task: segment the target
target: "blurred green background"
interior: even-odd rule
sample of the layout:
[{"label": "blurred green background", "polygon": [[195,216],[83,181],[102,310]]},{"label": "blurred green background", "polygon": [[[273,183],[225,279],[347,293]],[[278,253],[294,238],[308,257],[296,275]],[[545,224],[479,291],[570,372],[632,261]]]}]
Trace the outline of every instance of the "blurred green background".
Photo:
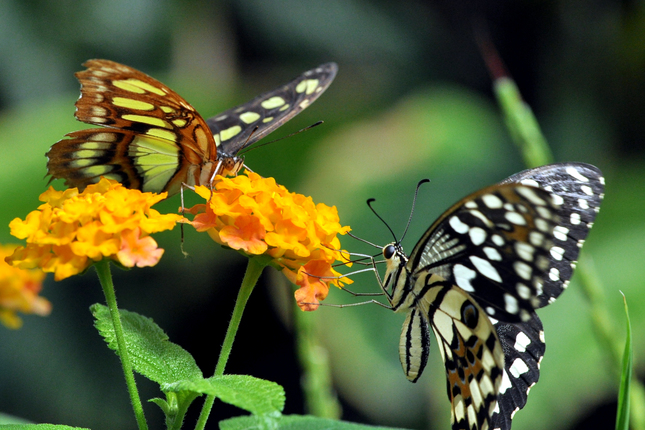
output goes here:
[{"label": "blurred green background", "polygon": [[[615,337],[622,342],[624,331],[620,290],[625,291],[630,307],[635,340],[636,374],[642,378],[645,370],[645,297],[643,293],[645,250],[645,2],[632,1],[495,1],[491,2],[326,0],[155,1],[138,0],[95,2],[1,1],[0,10],[0,226],[35,209],[47,184],[45,151],[66,133],[85,127],[72,117],[79,86],[73,75],[88,58],[107,58],[133,66],[164,82],[188,100],[206,118],[273,88],[327,60],[339,63],[339,75],[325,94],[311,107],[271,136],[277,138],[323,119],[324,126],[251,152],[245,160],[252,169],[320,202],[338,206],[342,222],[361,237],[382,245],[393,239],[364,203],[367,198],[376,197],[375,207],[400,236],[406,223],[416,182],[424,177],[432,180],[420,192],[415,215],[404,245],[409,251],[426,228],[445,209],[466,194],[523,169],[522,158],[510,140],[493,97],[490,78],[474,42],[473,23],[485,26],[527,102],[532,106],[558,161],[583,161],[598,165],[606,175],[606,198],[583,253],[593,257],[604,288],[606,305],[616,324]],[[23,329],[13,332],[0,326],[0,411],[33,420],[103,429],[135,428],[117,358],[95,332],[88,306],[104,300],[96,276],[92,272],[57,283],[49,276],[42,294],[54,303],[51,317],[26,316]],[[345,309],[323,308],[305,317],[315,319],[331,361],[334,383],[346,420],[421,429],[449,429],[444,371],[435,346],[424,375],[416,385],[406,381],[398,361],[398,339],[403,318],[375,305]],[[158,267],[114,273],[120,307],[150,316],[169,333],[170,339],[192,352],[206,375],[211,375],[246,262],[240,255],[221,249],[203,235],[187,231],[186,248],[191,258],[181,258],[178,230],[157,236],[166,253]],[[540,312],[548,343],[539,384],[532,390],[526,408],[516,415],[513,429],[613,428],[618,380],[593,333],[588,306],[574,277],[569,292]],[[249,303],[227,370],[277,381],[287,389],[286,413],[305,413],[293,337],[293,290],[276,271],[267,270]],[[355,277],[355,291],[375,291],[379,288],[371,273]],[[217,403],[209,429],[215,429],[217,420],[242,413]],[[162,428],[162,416],[155,405],[145,405],[151,428]],[[343,238],[343,247],[356,252],[374,252],[351,238]],[[349,303],[354,298],[334,288],[326,302]],[[155,386],[141,379],[144,400],[160,395]],[[175,211],[180,204],[177,196],[161,204],[161,211]],[[0,230],[1,242],[14,242],[7,226]]]}]

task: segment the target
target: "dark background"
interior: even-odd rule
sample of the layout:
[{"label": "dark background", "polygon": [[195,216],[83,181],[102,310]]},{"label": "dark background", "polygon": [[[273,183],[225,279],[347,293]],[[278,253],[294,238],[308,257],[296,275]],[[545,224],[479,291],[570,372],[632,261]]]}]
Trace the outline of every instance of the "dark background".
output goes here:
[{"label": "dark background", "polygon": [[[644,339],[645,179],[645,4],[633,1],[511,1],[463,2],[301,0],[183,1],[125,0],[106,2],[4,1],[0,7],[0,226],[37,208],[37,196],[47,188],[45,151],[66,133],[84,127],[72,117],[79,86],[73,75],[88,58],[107,58],[138,68],[172,87],[207,118],[275,87],[322,62],[335,61],[341,70],[328,91],[311,107],[271,136],[277,138],[323,119],[324,126],[249,153],[247,165],[293,190],[339,208],[342,224],[352,226],[355,234],[381,245],[392,237],[365,205],[366,198],[376,197],[375,207],[399,235],[405,227],[416,181],[426,177],[433,181],[421,191],[412,225],[404,244],[408,251],[433,220],[460,197],[524,168],[519,152],[510,140],[491,92],[491,82],[476,45],[473,28],[485,28],[541,124],[558,161],[583,161],[599,165],[607,178],[606,199],[583,253],[593,256],[619,342],[624,338],[621,289],[629,301],[635,338],[636,372],[643,376]],[[60,282],[47,278],[43,295],[54,303],[51,317],[27,316],[23,328],[13,332],[0,326],[0,411],[32,420],[102,429],[134,429],[135,425],[116,355],[107,349],[93,327],[88,306],[104,301],[96,276],[92,272]],[[413,386],[402,374],[398,360],[398,338],[403,317],[373,305],[346,309],[324,308],[304,316],[314,318],[330,357],[335,385],[347,420],[412,428],[450,428],[444,374],[438,353],[433,352],[424,376]],[[205,236],[188,231],[186,247],[192,258],[181,258],[178,230],[156,236],[167,252],[157,267],[114,273],[120,306],[152,317],[174,341],[194,354],[206,376],[212,373],[246,263],[241,255],[221,249]],[[531,392],[528,405],[514,419],[514,429],[612,428],[618,381],[592,330],[590,310],[574,277],[569,291],[541,313],[548,345],[540,382]],[[275,271],[267,269],[246,311],[227,371],[270,379],[286,387],[286,413],[304,413],[299,366],[294,352],[292,288]],[[374,291],[379,287],[371,274],[355,277],[357,290]],[[221,418],[243,413],[217,403],[209,429]],[[156,405],[144,405],[152,428],[162,428],[162,417]],[[335,289],[330,292],[328,303],[351,303],[351,296]],[[343,247],[356,252],[373,252],[359,243],[343,237]],[[142,380],[144,400],[161,395],[154,385]],[[175,211],[179,204],[177,196],[159,206],[161,211]],[[14,242],[5,226],[0,232],[2,242]]]}]

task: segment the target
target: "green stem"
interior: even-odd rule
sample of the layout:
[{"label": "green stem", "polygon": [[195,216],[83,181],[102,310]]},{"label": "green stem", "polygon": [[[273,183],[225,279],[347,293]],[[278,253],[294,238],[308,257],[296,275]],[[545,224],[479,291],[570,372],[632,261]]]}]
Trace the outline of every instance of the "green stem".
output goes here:
[{"label": "green stem", "polygon": [[[265,261],[259,257],[249,258],[248,265],[237,298],[235,306],[226,334],[215,371],[215,376],[220,376],[224,374],[225,367],[231,351],[247,301],[256,284],[263,269],[268,264],[269,260]],[[216,397],[209,394],[206,398],[195,429],[198,430],[203,430],[210,413]]]},{"label": "green stem", "polygon": [[102,259],[94,264],[103,290],[113,323],[118,349],[118,354],[120,358],[126,383],[139,430],[147,430],[148,428],[143,409],[135,381],[132,366],[129,355],[127,352],[125,340],[119,312],[117,305],[115,292],[110,270],[110,263],[108,259]]},{"label": "green stem", "polygon": [[298,353],[300,363],[303,369],[302,385],[308,413],[321,418],[339,419],[341,414],[341,408],[333,388],[328,352],[320,343],[316,334],[316,316],[311,312],[303,312],[296,308],[295,313]]}]

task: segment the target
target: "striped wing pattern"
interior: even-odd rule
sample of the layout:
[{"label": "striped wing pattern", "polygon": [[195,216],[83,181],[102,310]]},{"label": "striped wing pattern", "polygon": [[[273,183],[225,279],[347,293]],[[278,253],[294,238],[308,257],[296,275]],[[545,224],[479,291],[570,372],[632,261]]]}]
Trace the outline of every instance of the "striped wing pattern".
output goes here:
[{"label": "striped wing pattern", "polygon": [[53,178],[64,178],[67,186],[83,189],[88,185],[99,181],[101,176],[117,180],[128,187],[154,192],[167,191],[170,195],[178,192],[182,185],[209,185],[216,174],[233,175],[242,168],[243,161],[238,152],[280,126],[308,106],[329,86],[338,68],[332,62],[306,72],[291,82],[250,102],[205,121],[188,102],[161,82],[133,68],[108,60],[90,60],[83,64],[87,69],[75,74],[81,85],[81,96],[76,103],[76,117],[79,121],[103,127],[68,133],[66,137],[52,146],[48,153],[48,172]]},{"label": "striped wing pattern", "polygon": [[408,379],[415,382],[423,371],[429,352],[429,328],[435,333],[446,368],[448,395],[452,405],[452,429],[510,429],[512,416],[526,404],[528,391],[539,379],[539,365],[545,350],[542,325],[534,310],[554,301],[568,285],[581,247],[596,216],[604,191],[604,178],[595,166],[579,163],[561,163],[520,172],[500,183],[473,193],[448,209],[424,234],[408,258],[397,242],[382,248],[387,264],[383,287],[394,312],[407,312],[399,347],[401,363]]}]

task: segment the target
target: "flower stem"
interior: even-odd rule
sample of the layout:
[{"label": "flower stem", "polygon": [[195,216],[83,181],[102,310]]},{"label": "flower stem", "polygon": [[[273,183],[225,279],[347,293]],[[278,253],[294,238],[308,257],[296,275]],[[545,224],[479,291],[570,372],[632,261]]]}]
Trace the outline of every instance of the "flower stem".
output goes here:
[{"label": "flower stem", "polygon": [[[257,282],[262,271],[269,261],[257,257],[249,258],[248,264],[242,284],[238,294],[232,317],[231,317],[224,341],[216,367],[214,376],[220,376],[224,374],[224,370],[232,348],[247,301]],[[210,395],[206,397],[199,419],[195,428],[197,430],[203,430],[213,405],[216,397]]]},{"label": "flower stem", "polygon": [[123,330],[117,305],[115,292],[108,259],[103,259],[94,264],[103,290],[113,323],[118,349],[118,354],[120,358],[131,401],[139,430],[147,430],[148,428],[139,394],[136,385],[133,371],[129,356],[127,352]]}]

